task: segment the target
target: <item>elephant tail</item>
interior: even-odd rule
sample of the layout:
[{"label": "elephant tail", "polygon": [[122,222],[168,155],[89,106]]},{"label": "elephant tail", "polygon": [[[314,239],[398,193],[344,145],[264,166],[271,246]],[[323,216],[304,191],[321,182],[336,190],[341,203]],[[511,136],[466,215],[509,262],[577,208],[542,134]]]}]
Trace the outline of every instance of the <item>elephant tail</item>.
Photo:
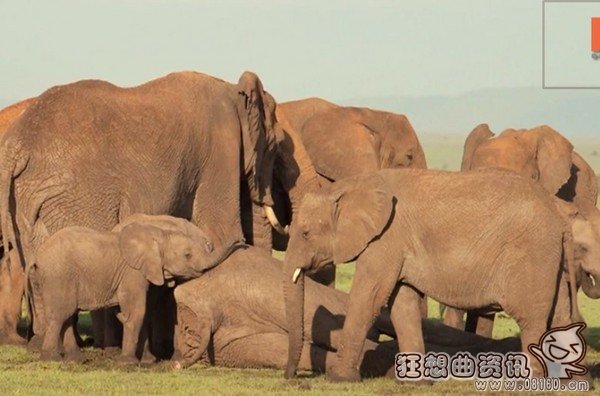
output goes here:
[{"label": "elephant tail", "polygon": [[[42,295],[40,292],[41,285],[44,281],[40,279],[41,273],[40,275],[38,264],[35,262],[29,266],[25,272],[25,280],[24,285],[27,316],[30,320],[30,325],[28,331],[31,331],[33,327],[33,320],[39,320],[41,324],[45,322],[43,315],[44,310],[43,307],[43,300]],[[27,338],[31,338],[32,334],[28,334]]]},{"label": "elephant tail", "polygon": [[569,285],[569,292],[571,296],[571,316],[573,320],[578,321],[583,321],[583,320],[578,307],[577,296],[576,273],[576,265],[574,257],[574,246],[572,232],[570,230],[563,232],[563,257],[566,262],[565,268],[568,273],[569,279],[568,281]]}]

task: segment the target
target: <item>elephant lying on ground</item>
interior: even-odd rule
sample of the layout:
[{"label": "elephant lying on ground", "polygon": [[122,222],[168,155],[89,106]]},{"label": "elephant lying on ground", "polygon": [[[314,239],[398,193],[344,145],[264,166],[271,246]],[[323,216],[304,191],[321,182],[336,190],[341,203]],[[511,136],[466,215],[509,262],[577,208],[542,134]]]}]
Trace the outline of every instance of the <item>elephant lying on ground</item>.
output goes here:
[{"label": "elephant lying on ground", "polygon": [[[244,250],[237,250],[222,263],[202,276],[177,287],[175,293],[178,309],[178,328],[177,351],[180,357],[174,362],[176,368],[183,368],[201,360],[213,365],[233,367],[281,368],[285,366],[288,346],[285,307],[282,295],[282,263],[257,248],[250,247]],[[300,369],[323,372],[332,360],[340,344],[340,333],[346,313],[348,294],[306,279],[305,337],[303,358],[300,363]],[[485,351],[505,352],[519,348],[518,339],[490,340],[450,328],[431,320],[423,320],[423,328],[428,350],[448,352],[467,351],[474,353]],[[378,343],[378,333],[394,335],[388,312],[383,311],[370,333],[363,352],[364,356],[361,372],[367,376],[380,376],[391,372],[397,351],[396,342]]]},{"label": "elephant lying on ground", "polygon": [[[500,168],[513,171],[538,182],[551,194],[557,197],[562,211],[572,224],[577,266],[577,284],[581,285],[586,295],[591,298],[600,298],[600,256],[598,252],[600,248],[600,213],[596,206],[598,191],[596,175],[584,159],[574,151],[571,143],[558,132],[547,126],[519,130],[509,129],[495,137],[487,125],[483,124],[476,127],[466,139],[461,169],[463,171],[490,168]],[[490,337],[492,333],[494,315],[482,316],[471,314],[468,318],[468,329],[472,331],[477,330],[478,334]],[[465,312],[451,308],[446,311],[445,323],[458,328],[463,328],[462,318]]]},{"label": "elephant lying on ground", "polygon": [[[165,214],[191,219],[194,224],[202,223],[203,228],[217,247],[231,238],[242,239],[240,215],[240,179],[245,180],[250,198],[255,204],[266,208],[272,206],[271,181],[275,150],[275,101],[264,89],[257,76],[249,72],[244,73],[235,85],[200,73],[180,71],[132,88],[121,88],[104,81],[84,81],[52,88],[41,95],[6,131],[0,147],[0,210],[4,243],[18,249],[18,261],[6,265],[25,267],[43,240],[39,230],[45,228],[51,234],[67,226],[81,226],[108,231],[132,213]],[[33,225],[31,235],[24,235],[23,220]],[[44,325],[35,320],[34,311],[33,333],[40,332]],[[1,307],[18,314],[21,304],[6,308],[4,300]]]},{"label": "elephant lying on ground", "polygon": [[[119,318],[124,324],[123,346],[120,361],[124,363],[132,363],[137,361],[147,340],[147,330],[145,326],[146,308],[153,309],[153,304],[147,304],[146,294],[150,283],[157,286],[174,283],[174,279],[189,279],[197,277],[221,262],[241,244],[236,241],[225,245],[217,251],[213,251],[212,243],[200,229],[192,225],[176,228],[153,226],[132,222],[116,232],[101,232],[83,227],[67,227],[50,236],[38,249],[35,260],[27,273],[31,288],[33,306],[46,324],[42,349],[42,359],[60,359],[61,344],[64,337],[67,358],[78,359],[79,351],[75,338],[75,316],[78,310],[91,310],[119,305],[120,309]],[[153,361],[154,357],[146,349],[145,359]],[[167,216],[159,216],[159,221],[171,221]]]},{"label": "elephant lying on ground", "polygon": [[[527,345],[537,342],[548,328],[570,324],[579,316],[573,279],[568,279],[563,265],[569,268],[568,275],[574,277],[570,227],[556,209],[553,200],[541,186],[511,172],[496,170],[457,172],[390,169],[337,182],[305,197],[290,231],[290,242],[284,265],[284,287],[290,344],[286,378],[294,377],[303,350],[304,272],[312,272],[326,265],[356,260],[356,268],[335,369],[327,372],[331,380],[360,380],[358,369],[366,335],[374,317],[387,302],[391,309],[391,317],[398,339],[399,351],[424,353],[419,306],[420,297],[423,293],[451,307],[489,312],[504,310],[516,319],[521,331],[522,351],[528,355]],[[533,373],[538,376],[543,373],[538,361],[532,359]]]}]

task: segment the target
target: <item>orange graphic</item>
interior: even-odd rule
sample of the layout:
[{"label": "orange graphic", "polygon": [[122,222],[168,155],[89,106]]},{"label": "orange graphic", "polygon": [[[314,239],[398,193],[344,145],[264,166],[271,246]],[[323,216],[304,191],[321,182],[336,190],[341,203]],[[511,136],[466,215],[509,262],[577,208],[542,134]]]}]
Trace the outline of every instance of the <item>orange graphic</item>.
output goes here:
[{"label": "orange graphic", "polygon": [[592,51],[595,52],[600,52],[600,17],[593,17],[592,19],[591,17],[592,28],[591,41]]}]

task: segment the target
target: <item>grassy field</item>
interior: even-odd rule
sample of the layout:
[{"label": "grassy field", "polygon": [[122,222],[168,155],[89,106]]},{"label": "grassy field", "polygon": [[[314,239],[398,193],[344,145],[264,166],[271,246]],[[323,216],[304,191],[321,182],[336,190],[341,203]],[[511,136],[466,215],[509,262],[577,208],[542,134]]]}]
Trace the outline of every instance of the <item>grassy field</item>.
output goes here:
[{"label": "grassy field", "polygon": [[[102,351],[86,350],[86,362],[82,364],[56,363],[44,363],[37,361],[37,355],[19,347],[0,347],[0,394],[79,394],[84,393],[107,394],[292,394],[300,392],[308,394],[394,394],[400,391],[421,394],[462,394],[476,393],[471,382],[455,381],[439,382],[430,387],[418,387],[407,385],[399,385],[388,379],[369,379],[357,384],[333,384],[326,381],[323,376],[311,376],[291,381],[284,381],[282,370],[243,370],[218,368],[196,365],[184,371],[173,371],[167,362],[148,367],[120,368],[114,364],[115,355],[105,355]],[[422,139],[430,168],[458,169],[460,162],[464,137],[450,135],[446,136],[424,135]],[[594,377],[596,389],[600,387],[600,304],[580,295],[580,304],[582,312],[587,321],[588,361]],[[600,158],[596,156],[600,149],[600,142],[574,139],[576,147],[584,147],[580,151],[596,169],[600,169]],[[518,336],[518,329],[513,320],[499,314],[494,331],[494,337]],[[337,288],[349,291],[355,266],[349,264],[338,267]],[[439,308],[436,302],[430,301],[430,317],[439,317]]]}]

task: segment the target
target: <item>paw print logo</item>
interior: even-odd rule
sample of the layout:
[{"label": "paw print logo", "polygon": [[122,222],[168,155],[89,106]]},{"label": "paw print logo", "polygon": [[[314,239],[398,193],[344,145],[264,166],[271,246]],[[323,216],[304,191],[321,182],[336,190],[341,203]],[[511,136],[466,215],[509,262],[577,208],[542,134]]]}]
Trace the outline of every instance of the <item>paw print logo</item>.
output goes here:
[{"label": "paw print logo", "polygon": [[587,373],[587,368],[578,364],[585,356],[586,350],[585,341],[581,333],[586,326],[585,323],[576,323],[565,327],[555,328],[548,331],[542,336],[538,345],[532,344],[528,347],[529,351],[536,356],[544,368],[544,375],[549,378],[570,379],[573,374],[582,375]]}]

